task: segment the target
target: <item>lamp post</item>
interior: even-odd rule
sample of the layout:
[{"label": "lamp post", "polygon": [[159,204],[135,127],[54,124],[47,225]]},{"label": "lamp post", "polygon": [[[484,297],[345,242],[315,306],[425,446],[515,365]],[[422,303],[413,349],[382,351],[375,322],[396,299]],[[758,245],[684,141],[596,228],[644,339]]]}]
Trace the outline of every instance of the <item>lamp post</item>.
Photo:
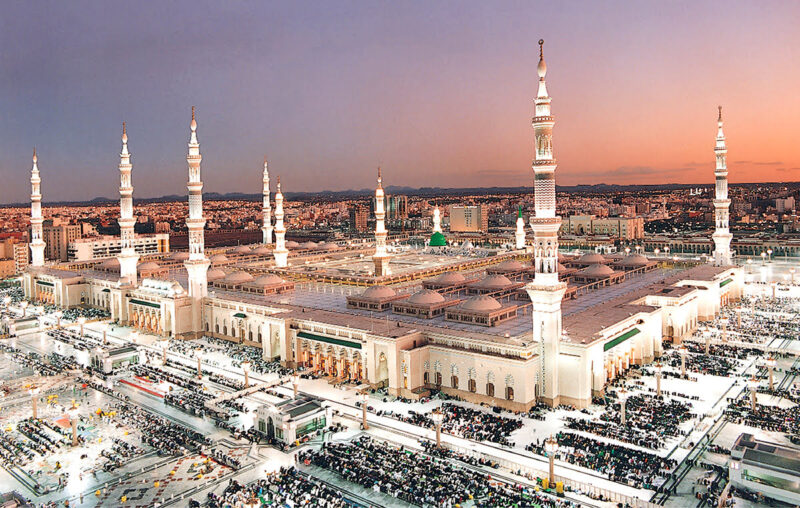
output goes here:
[{"label": "lamp post", "polygon": [[110,324],[106,323],[102,326],[103,338],[103,345],[107,345],[108,341],[107,340],[107,333],[109,325]]},{"label": "lamp post", "polygon": [[795,275],[796,269],[793,267],[789,269],[791,280],[791,284],[794,285],[795,281]]},{"label": "lamp post", "polygon": [[771,262],[771,257],[773,253],[773,251],[771,248],[767,250],[768,257],[768,261]]},{"label": "lamp post", "polygon": [[774,356],[770,355],[765,362],[768,371],[769,385],[769,390],[773,392],[774,386],[774,380],[773,373],[774,369],[777,364],[777,362]]},{"label": "lamp post", "polygon": [[5,296],[3,299],[4,307],[5,305],[5,310],[8,311],[8,309],[12,300],[13,299],[9,296]]},{"label": "lamp post", "polygon": [[198,379],[201,379],[202,377],[201,358],[201,356],[199,353],[197,356],[197,375]]},{"label": "lamp post", "polygon": [[660,361],[655,363],[654,367],[656,379],[657,389],[657,397],[661,397],[662,393],[661,392],[661,382],[663,374],[663,365]]},{"label": "lamp post", "polygon": [[620,400],[621,410],[621,419],[620,421],[621,425],[626,425],[626,404],[629,393],[628,390],[623,387],[616,392]]},{"label": "lamp post", "polygon": [[77,321],[79,325],[79,334],[80,338],[83,338],[84,332],[84,325],[86,321],[86,317],[81,316],[77,318]]},{"label": "lamp post", "polygon": [[293,398],[297,399],[298,393],[299,379],[300,379],[299,375],[296,373],[291,376],[291,381],[293,388]]},{"label": "lamp post", "polygon": [[751,409],[754,413],[756,410],[756,394],[758,386],[758,381],[755,377],[754,375],[746,382],[750,390],[751,396]]},{"label": "lamp post", "polygon": [[61,329],[61,319],[63,315],[63,312],[59,310],[54,313],[55,318],[56,316],[57,322],[57,328]]},{"label": "lamp post", "polygon": [[772,298],[775,299],[776,297],[777,282],[771,282],[770,287],[771,285],[772,293]]},{"label": "lamp post", "polygon": [[544,446],[546,452],[549,460],[549,484],[555,484],[554,465],[554,459],[559,447],[557,440],[551,435],[551,437],[545,441]]},{"label": "lamp post", "polygon": [[679,352],[681,356],[681,378],[686,378],[686,355],[688,350],[687,349],[684,345],[680,345]]},{"label": "lamp post", "polygon": [[369,427],[367,420],[367,406],[369,399],[369,394],[365,392],[361,394],[362,410],[362,426],[363,430],[367,430]]},{"label": "lamp post", "polygon": [[246,360],[242,362],[242,369],[244,373],[244,382],[245,388],[249,388],[249,380],[250,362]]},{"label": "lamp post", "polygon": [[435,425],[436,435],[436,448],[439,449],[441,448],[441,427],[444,419],[444,415],[438,411],[433,411],[430,416]]},{"label": "lamp post", "polygon": [[26,317],[26,310],[29,304],[29,302],[24,300],[20,302],[20,307],[21,307],[23,311],[23,315],[22,316],[23,318]]},{"label": "lamp post", "polygon": [[705,355],[709,355],[710,351],[710,347],[711,335],[709,331],[707,330],[706,329],[703,333],[705,341]]},{"label": "lamp post", "polygon": [[664,250],[666,258],[667,257],[669,256],[670,248],[669,246],[665,246]]},{"label": "lamp post", "polygon": [[747,261],[747,265],[748,269],[747,272],[749,273],[751,272],[752,262],[753,262],[752,258],[748,258]]},{"label": "lamp post", "polygon": [[727,327],[729,320],[727,317],[722,317],[720,321],[721,321],[722,329],[722,338],[723,342],[727,342]]},{"label": "lamp post", "polygon": [[658,257],[660,253],[661,252],[659,248],[655,248],[654,251],[655,258],[656,257]]},{"label": "lamp post", "polygon": [[73,400],[73,407],[68,410],[69,421],[71,425],[72,441],[72,446],[77,448],[78,444],[77,426],[79,419],[78,413],[78,409]]},{"label": "lamp post", "polygon": [[625,250],[626,255],[629,255],[631,250],[630,247],[626,247]]},{"label": "lamp post", "polygon": [[34,385],[29,390],[29,394],[31,395],[32,411],[32,419],[38,419],[37,405],[39,392],[39,388]]},{"label": "lamp post", "polygon": [[762,265],[765,265],[766,263],[766,256],[767,256],[766,252],[761,252],[761,255],[760,253],[762,260]]}]

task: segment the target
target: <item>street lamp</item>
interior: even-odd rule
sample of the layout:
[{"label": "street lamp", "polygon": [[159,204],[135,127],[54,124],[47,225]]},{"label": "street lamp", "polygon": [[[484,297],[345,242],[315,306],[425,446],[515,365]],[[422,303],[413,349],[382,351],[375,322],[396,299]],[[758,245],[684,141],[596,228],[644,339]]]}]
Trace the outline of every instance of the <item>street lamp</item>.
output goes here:
[{"label": "street lamp", "polygon": [[751,409],[754,413],[756,410],[756,394],[758,386],[758,380],[755,378],[755,374],[746,382],[750,390],[751,396]]},{"label": "street lamp", "polygon": [[771,255],[773,254],[773,250],[772,249],[768,249],[767,251],[769,262],[771,262]]},{"label": "street lamp", "polygon": [[80,338],[83,338],[84,332],[84,325],[86,322],[86,318],[82,316],[78,317],[77,321],[79,325],[79,332]]},{"label": "street lamp", "polygon": [[299,379],[300,379],[299,375],[296,373],[291,376],[291,382],[293,386],[293,398],[297,399],[298,393]]},{"label": "street lamp", "polygon": [[727,327],[729,320],[728,316],[723,316],[720,321],[722,326],[722,338],[723,342],[727,342]]},{"label": "street lamp", "polygon": [[29,388],[29,394],[31,395],[32,411],[32,415],[33,419],[38,419],[37,408],[38,396],[40,389],[34,385]]},{"label": "street lamp", "polygon": [[670,247],[669,246],[665,246],[664,251],[665,251],[665,255],[668,256],[670,251]]},{"label": "street lamp", "polygon": [[54,315],[57,320],[57,328],[61,328],[61,319],[63,315],[63,311],[59,310],[54,313]]},{"label": "street lamp", "polygon": [[77,425],[79,420],[78,409],[73,400],[73,407],[68,410],[68,415],[69,421],[71,425],[72,437],[72,446],[77,448],[78,444]]},{"label": "street lamp", "polygon": [[764,252],[762,251],[760,255],[761,255],[762,260],[762,264],[765,265],[766,263],[766,256],[767,256],[766,252]]},{"label": "street lamp", "polygon": [[791,278],[791,284],[794,285],[795,280],[794,280],[796,269],[793,267],[789,269],[789,270]]},{"label": "street lamp", "polygon": [[663,374],[663,365],[660,361],[655,363],[654,367],[656,379],[657,389],[657,396],[661,398],[661,382]]},{"label": "street lamp", "polygon": [[20,302],[20,307],[22,308],[23,312],[22,318],[23,316],[23,319],[26,315],[26,310],[29,304],[29,302],[24,300]]},{"label": "street lamp", "polygon": [[654,251],[655,258],[656,257],[658,257],[660,253],[661,252],[659,248],[655,248]]},{"label": "street lamp", "polygon": [[6,311],[7,311],[12,299],[10,296],[5,296],[3,299],[4,307],[5,305]]},{"label": "street lamp", "polygon": [[626,255],[629,255],[631,250],[629,247],[626,247],[625,250]]},{"label": "street lamp", "polygon": [[244,373],[244,382],[245,388],[249,388],[249,381],[250,361],[246,360],[242,362],[241,366]]},{"label": "street lamp", "polygon": [[361,394],[362,412],[362,429],[366,431],[369,427],[367,420],[367,406],[369,399],[369,394],[365,392]]},{"label": "street lamp", "polygon": [[436,448],[439,449],[441,448],[441,427],[444,419],[444,415],[439,411],[435,411],[430,414],[431,419],[435,425],[436,435]]},{"label": "street lamp", "polygon": [[710,347],[711,335],[710,331],[706,330],[703,333],[705,341],[705,355],[709,355],[710,351]]},{"label": "street lamp", "polygon": [[621,406],[621,418],[620,422],[622,426],[626,424],[626,404],[629,394],[628,390],[623,387],[616,392],[619,398]]},{"label": "street lamp", "polygon": [[751,259],[753,258],[749,258],[747,259],[748,273],[750,273],[751,268],[753,260]]},{"label": "street lamp", "polygon": [[771,354],[764,363],[768,370],[769,382],[769,390],[772,392],[774,388],[773,377],[773,371],[777,364],[777,360]]},{"label": "street lamp", "polygon": [[681,378],[686,378],[686,355],[688,351],[684,344],[679,347],[679,352],[681,356]]},{"label": "street lamp", "polygon": [[198,379],[201,379],[202,377],[201,358],[201,356],[198,352],[197,357],[197,375]]},{"label": "street lamp", "polygon": [[559,447],[557,440],[552,436],[544,442],[544,448],[549,460],[549,484],[555,484],[554,469],[554,459]]}]

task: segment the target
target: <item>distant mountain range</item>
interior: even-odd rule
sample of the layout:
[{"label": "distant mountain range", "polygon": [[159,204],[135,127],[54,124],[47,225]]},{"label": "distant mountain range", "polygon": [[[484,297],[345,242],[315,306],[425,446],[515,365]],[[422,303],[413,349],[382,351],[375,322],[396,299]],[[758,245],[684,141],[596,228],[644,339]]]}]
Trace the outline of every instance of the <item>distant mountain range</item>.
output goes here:
[{"label": "distant mountain range", "polygon": [[[388,195],[438,196],[454,196],[532,193],[532,187],[481,187],[459,188],[389,186],[384,188]],[[557,186],[557,192],[581,194],[597,194],[627,192],[658,191],[668,191],[684,189],[712,187],[713,183],[697,184],[672,184],[653,185],[635,184],[630,185],[608,184]],[[302,201],[313,199],[327,201],[362,198],[374,195],[374,189],[365,188],[357,190],[353,189],[338,191],[292,192],[283,194],[287,200]],[[202,197],[206,200],[236,200],[257,201],[263,199],[261,194],[234,192],[230,193],[205,192]],[[117,203],[119,198],[96,197],[88,201],[44,202],[50,206],[71,206],[110,203]],[[152,198],[135,199],[139,203],[168,202],[187,200],[185,193],[180,195],[168,195]],[[779,186],[798,187],[800,182],[778,182],[774,183],[761,183],[733,184],[732,187],[744,185]],[[30,202],[0,205],[6,207],[28,206]]]}]

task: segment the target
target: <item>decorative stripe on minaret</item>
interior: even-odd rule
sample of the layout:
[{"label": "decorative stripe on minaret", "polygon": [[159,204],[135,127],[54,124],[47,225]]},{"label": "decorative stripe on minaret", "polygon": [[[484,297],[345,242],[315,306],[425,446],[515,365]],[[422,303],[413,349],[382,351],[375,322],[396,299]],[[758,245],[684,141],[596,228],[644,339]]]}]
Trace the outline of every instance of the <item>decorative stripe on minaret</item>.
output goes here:
[{"label": "decorative stripe on minaret", "polygon": [[385,200],[384,191],[382,187],[382,179],[381,168],[378,167],[377,187],[375,193],[375,215],[376,221],[375,236],[376,246],[375,257],[386,257],[387,253],[386,245],[387,233],[385,226]]},{"label": "decorative stripe on minaret", "polygon": [[204,228],[206,222],[203,215],[202,196],[201,164],[202,158],[197,137],[197,125],[194,105],[192,111],[191,131],[187,157],[189,175],[187,184],[189,205],[189,212],[186,222],[189,234],[189,259],[184,262],[188,274],[189,294],[195,301],[192,310],[194,331],[198,331],[202,328],[199,301],[206,296],[208,291],[207,280],[207,271],[210,264],[204,253]]},{"label": "decorative stripe on minaret", "polygon": [[727,156],[727,149],[723,130],[722,107],[718,106],[718,129],[715,148],[715,197],[714,201],[715,215],[715,231],[712,236],[715,245],[714,264],[720,266],[726,266],[732,264],[732,257],[730,247],[732,236],[729,230],[729,214],[730,200],[728,196],[728,173],[726,160]]},{"label": "decorative stripe on minaret", "polygon": [[31,253],[31,266],[44,266],[44,257],[45,243],[43,240],[43,223],[41,203],[41,179],[38,167],[38,156],[34,146],[32,159],[33,163],[31,173],[31,239],[30,247]]},{"label": "decorative stripe on minaret", "polygon": [[125,121],[123,122],[122,147],[119,166],[120,178],[120,217],[118,221],[120,228],[120,233],[122,245],[118,259],[120,263],[120,278],[126,278],[130,283],[135,284],[137,277],[137,266],[138,258],[133,243],[135,235],[134,230],[136,219],[133,214],[133,204],[132,195],[133,191],[132,178],[132,165],[130,161],[131,155],[128,150],[128,139]]},{"label": "decorative stripe on minaret", "polygon": [[265,155],[264,161],[263,174],[263,204],[262,208],[263,222],[262,230],[263,236],[263,243],[268,245],[272,243],[273,227],[271,218],[270,187],[268,167],[268,163]]},{"label": "decorative stripe on minaret", "polygon": [[276,221],[275,226],[275,248],[273,252],[276,267],[282,268],[287,266],[288,252],[285,243],[285,237],[286,229],[284,225],[284,217],[283,196],[281,186],[280,176],[278,176],[277,181],[275,200],[275,217]]}]

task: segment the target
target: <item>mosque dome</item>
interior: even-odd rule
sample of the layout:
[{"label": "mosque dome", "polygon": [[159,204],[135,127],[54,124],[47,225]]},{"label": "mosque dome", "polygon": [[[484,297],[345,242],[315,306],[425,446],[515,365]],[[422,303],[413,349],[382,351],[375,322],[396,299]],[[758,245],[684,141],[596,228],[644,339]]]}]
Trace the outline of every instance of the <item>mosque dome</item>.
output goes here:
[{"label": "mosque dome", "polygon": [[494,298],[487,295],[478,295],[466,300],[458,305],[458,310],[478,312],[486,312],[501,309],[502,305]]},{"label": "mosque dome", "polygon": [[119,260],[116,258],[110,258],[102,262],[99,266],[99,268],[103,270],[108,270],[119,269]]},{"label": "mosque dome", "polygon": [[368,288],[363,292],[361,296],[365,298],[375,299],[376,300],[380,299],[389,298],[396,296],[396,292],[388,286],[376,285]]},{"label": "mosque dome", "polygon": [[650,261],[644,256],[640,254],[634,254],[625,257],[619,261],[619,264],[626,267],[639,267],[646,266]]},{"label": "mosque dome", "polygon": [[299,248],[306,250],[316,249],[318,244],[312,241],[308,241],[300,244],[299,243]]},{"label": "mosque dome", "polygon": [[606,262],[606,260],[603,256],[598,253],[592,252],[593,253],[588,253],[581,256],[577,261],[582,264],[602,264]]},{"label": "mosque dome", "polygon": [[286,283],[285,280],[274,274],[268,274],[257,277],[252,283],[252,285],[263,287],[277,285]]},{"label": "mosque dome", "polygon": [[434,247],[442,247],[448,245],[445,237],[442,233],[438,232],[434,232],[430,238],[429,246]]},{"label": "mosque dome", "polygon": [[241,245],[237,247],[231,251],[236,254],[250,254],[251,250],[248,246],[244,245]]},{"label": "mosque dome", "polygon": [[462,284],[466,281],[465,277],[461,274],[456,272],[448,272],[440,275],[433,279],[433,283],[434,282],[441,285],[451,285]]},{"label": "mosque dome", "polygon": [[473,287],[477,287],[482,289],[491,290],[500,290],[512,285],[513,284],[506,276],[502,275],[489,275],[473,285]]},{"label": "mosque dome", "polygon": [[262,246],[257,247],[251,251],[251,254],[258,255],[262,255],[262,256],[271,254],[271,251],[266,247],[262,245]]},{"label": "mosque dome", "polygon": [[602,264],[593,264],[581,270],[581,274],[586,276],[597,277],[603,277],[612,275],[615,271],[606,265]]},{"label": "mosque dome", "polygon": [[159,265],[155,262],[151,261],[147,261],[147,262],[140,263],[137,267],[137,268],[140,272],[143,271],[149,271],[156,270],[160,269],[160,265]]},{"label": "mosque dome", "polygon": [[207,279],[209,282],[218,280],[226,278],[226,273],[222,270],[218,268],[212,268],[207,271]]},{"label": "mosque dome", "polygon": [[285,243],[285,247],[288,249],[296,249],[300,247],[300,245],[298,242],[294,241],[286,241]]},{"label": "mosque dome", "polygon": [[471,241],[467,240],[461,246],[462,249],[472,249],[474,248],[474,244]]},{"label": "mosque dome", "polygon": [[236,284],[246,283],[253,281],[253,276],[247,272],[241,271],[236,271],[227,275],[224,280],[225,283]]},{"label": "mosque dome", "polygon": [[180,251],[175,251],[177,252],[173,252],[170,256],[169,259],[175,261],[184,261],[189,259],[189,254],[188,252]]},{"label": "mosque dome", "polygon": [[506,271],[518,271],[523,270],[527,268],[525,265],[518,261],[514,260],[507,260],[495,266],[495,269]]},{"label": "mosque dome", "polygon": [[171,287],[171,291],[175,294],[180,294],[184,293],[184,290],[182,286],[177,281],[173,283]]},{"label": "mosque dome", "polygon": [[210,260],[213,263],[220,263],[227,262],[228,260],[227,256],[223,254],[218,254],[211,257]]},{"label": "mosque dome", "polygon": [[439,293],[435,291],[427,289],[424,289],[412,295],[406,300],[408,303],[424,305],[429,305],[441,303],[445,301],[445,298]]}]

